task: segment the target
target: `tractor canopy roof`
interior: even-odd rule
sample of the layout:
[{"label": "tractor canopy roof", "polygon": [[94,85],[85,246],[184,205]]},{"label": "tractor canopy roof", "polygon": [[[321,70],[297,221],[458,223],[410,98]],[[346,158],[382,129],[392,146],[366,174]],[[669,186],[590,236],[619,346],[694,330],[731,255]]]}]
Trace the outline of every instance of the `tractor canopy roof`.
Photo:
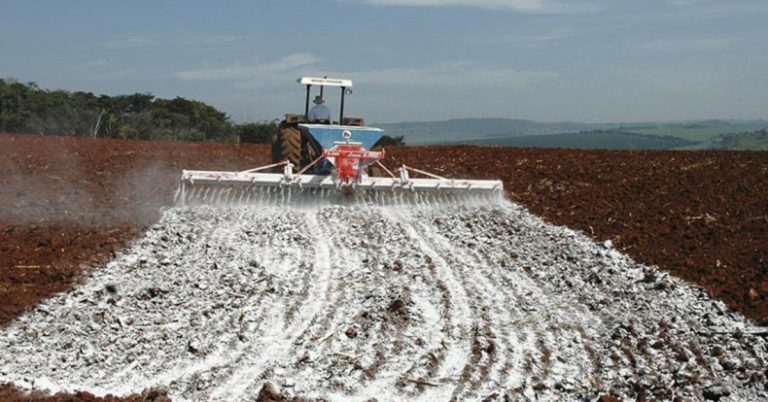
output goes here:
[{"label": "tractor canopy roof", "polygon": [[311,85],[330,86],[337,87],[352,88],[353,84],[351,80],[347,79],[328,78],[310,77],[301,77],[297,79],[297,82],[303,85]]}]

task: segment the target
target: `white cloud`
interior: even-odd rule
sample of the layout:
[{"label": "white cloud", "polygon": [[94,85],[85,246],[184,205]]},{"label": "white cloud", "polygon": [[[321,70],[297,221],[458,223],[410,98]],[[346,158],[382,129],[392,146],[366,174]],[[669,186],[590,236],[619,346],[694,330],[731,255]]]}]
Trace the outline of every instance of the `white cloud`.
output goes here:
[{"label": "white cloud", "polygon": [[488,35],[474,39],[469,39],[472,42],[484,45],[488,44],[495,45],[501,44],[505,45],[520,46],[526,48],[540,48],[545,47],[560,40],[570,38],[577,36],[577,32],[569,27],[563,27],[539,33],[519,34],[504,34]]},{"label": "white cloud", "polygon": [[230,43],[248,39],[243,37],[238,36],[218,35],[213,35],[211,36],[203,36],[197,37],[197,41],[201,42],[207,45],[218,45]]},{"label": "white cloud", "polygon": [[247,64],[243,64],[239,63],[231,66],[206,68],[180,71],[174,74],[175,77],[185,80],[207,81],[214,80],[224,80],[241,81],[249,85],[258,85],[259,82],[266,84],[270,83],[276,77],[295,73],[300,70],[316,64],[319,60],[310,54],[302,53],[297,53],[288,55],[274,62]]},{"label": "white cloud", "polygon": [[174,77],[185,80],[202,81],[221,80],[235,82],[239,88],[249,88],[269,86],[276,83],[280,85],[290,82],[302,74],[326,75],[336,77],[349,78],[367,85],[381,85],[405,87],[421,86],[440,87],[469,87],[489,86],[524,87],[552,77],[552,73],[540,71],[520,70],[508,67],[468,61],[445,62],[426,66],[385,68],[362,71],[329,71],[318,64],[320,60],[311,54],[299,53],[286,56],[274,62],[257,64],[236,64],[229,66],[186,70],[175,73]]},{"label": "white cloud", "polygon": [[85,81],[111,81],[121,79],[125,79],[136,75],[136,70],[132,69],[119,69],[119,70],[100,72],[102,73],[90,73],[81,77]]},{"label": "white cloud", "polygon": [[595,4],[579,1],[562,2],[554,0],[337,0],[351,3],[370,4],[384,6],[403,6],[426,7],[443,7],[447,6],[470,7],[498,10],[505,10],[534,13],[549,13],[593,11],[598,8]]},{"label": "white cloud", "polygon": [[356,2],[360,2],[379,5],[392,6],[464,6],[485,8],[494,9],[507,9],[523,11],[537,11],[543,9],[543,4],[542,0],[360,0]]},{"label": "white cloud", "polygon": [[517,88],[529,86],[545,79],[550,78],[555,75],[549,72],[539,71],[520,70],[503,66],[498,66],[475,62],[463,61],[465,62],[451,62],[419,67],[386,68],[368,71],[351,72],[341,72],[337,74],[345,76],[369,85],[406,86],[457,87],[467,88],[478,87],[512,87]]},{"label": "white cloud", "polygon": [[640,49],[655,52],[669,52],[674,53],[684,51],[717,51],[726,49],[739,42],[739,38],[723,37],[718,38],[703,38],[681,39],[656,40],[643,43],[638,46]]},{"label": "white cloud", "polygon": [[147,36],[137,36],[135,37],[123,38],[112,40],[106,42],[107,47],[119,49],[136,48],[151,46],[158,44],[158,39]]},{"label": "white cloud", "polygon": [[92,67],[101,67],[108,66],[110,63],[105,59],[99,59],[88,62],[85,63],[85,66]]},{"label": "white cloud", "polygon": [[77,65],[73,65],[69,69],[72,73],[81,79],[86,82],[107,81],[129,78],[136,75],[137,71],[131,68],[122,68],[105,59],[97,59]]},{"label": "white cloud", "polygon": [[105,42],[106,47],[117,49],[135,49],[156,48],[171,47],[175,48],[182,47],[214,47],[224,45],[231,45],[238,42],[247,41],[248,37],[225,35],[199,35],[177,34],[149,34],[147,35],[139,35],[128,37],[119,37]]}]

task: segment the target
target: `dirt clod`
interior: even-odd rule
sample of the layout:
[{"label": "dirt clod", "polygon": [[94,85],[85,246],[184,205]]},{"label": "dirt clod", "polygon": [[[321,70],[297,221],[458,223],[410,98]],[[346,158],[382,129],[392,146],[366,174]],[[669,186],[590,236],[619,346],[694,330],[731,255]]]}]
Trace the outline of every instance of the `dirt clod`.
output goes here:
[{"label": "dirt clod", "polygon": [[345,334],[348,338],[352,339],[356,338],[358,334],[357,332],[353,327],[349,327],[345,332]]},{"label": "dirt clod", "polygon": [[407,306],[405,302],[401,299],[394,299],[396,300],[392,301],[388,307],[388,311],[389,311],[398,315],[404,318],[407,314]]}]

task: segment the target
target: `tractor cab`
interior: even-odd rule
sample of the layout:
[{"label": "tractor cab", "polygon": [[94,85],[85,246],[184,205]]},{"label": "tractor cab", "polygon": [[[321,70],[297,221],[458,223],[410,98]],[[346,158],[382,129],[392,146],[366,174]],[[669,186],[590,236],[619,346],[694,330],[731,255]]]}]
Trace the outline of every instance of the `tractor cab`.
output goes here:
[{"label": "tractor cab", "polygon": [[[371,127],[365,127],[363,118],[357,117],[348,117],[344,115],[346,95],[352,94],[353,82],[349,79],[309,77],[299,77],[296,82],[306,87],[304,114],[286,114],[273,138],[272,146],[273,162],[276,163],[287,160],[298,169],[307,167],[317,174],[325,174],[330,172],[330,162],[317,160],[323,156],[325,151],[332,149],[335,145],[348,144],[358,145],[370,150],[377,141],[383,136],[383,130]],[[309,121],[310,105],[313,93],[313,87],[319,88],[319,97],[324,98],[326,87],[335,87],[340,89],[340,104],[337,121]]]},{"label": "tractor cab", "polygon": [[344,110],[346,95],[351,94],[353,85],[352,81],[348,79],[339,79],[323,77],[324,78],[310,77],[301,77],[296,81],[306,87],[305,105],[303,118],[305,122],[321,124],[332,124],[332,121],[309,121],[310,101],[312,97],[312,86],[319,87],[319,97],[325,100],[325,87],[336,87],[340,88],[340,105],[338,117],[338,121],[343,125],[363,126],[363,121],[361,118],[344,116]]}]

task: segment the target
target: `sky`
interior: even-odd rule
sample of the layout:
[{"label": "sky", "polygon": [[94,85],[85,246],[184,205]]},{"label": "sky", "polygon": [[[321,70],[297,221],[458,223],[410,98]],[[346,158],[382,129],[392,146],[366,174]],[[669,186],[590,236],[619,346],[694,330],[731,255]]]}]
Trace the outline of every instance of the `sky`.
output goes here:
[{"label": "sky", "polygon": [[[42,88],[89,91],[98,94],[150,93],[161,98],[185,97],[210,103],[238,121],[274,120],[286,113],[303,113],[304,89],[295,80],[302,75],[353,79],[353,92],[347,99],[345,115],[362,116],[369,122],[431,121],[453,118],[496,117],[544,121],[619,122],[686,120],[715,118],[768,119],[768,0],[349,0],[237,0],[227,1],[113,0],[0,0],[0,77],[36,83]],[[333,88],[325,95],[336,116],[339,91]]]}]

